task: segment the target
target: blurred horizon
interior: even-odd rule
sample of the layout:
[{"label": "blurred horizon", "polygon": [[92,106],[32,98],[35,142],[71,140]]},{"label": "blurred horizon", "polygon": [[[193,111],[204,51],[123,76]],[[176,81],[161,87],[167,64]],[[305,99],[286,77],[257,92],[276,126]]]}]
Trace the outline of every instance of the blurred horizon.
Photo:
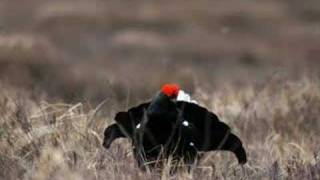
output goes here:
[{"label": "blurred horizon", "polygon": [[47,94],[49,98],[63,99],[70,102],[80,101],[85,99],[91,102],[100,102],[111,94],[119,100],[125,100],[129,90],[134,102],[150,96],[165,82],[177,82],[189,92],[194,92],[195,86],[200,85],[208,89],[222,87],[226,84],[246,85],[263,83],[274,74],[283,73],[292,78],[300,78],[304,75],[311,74],[318,76],[318,71],[320,52],[320,2],[316,0],[307,1],[302,4],[297,1],[245,1],[239,2],[234,0],[222,1],[208,1],[186,2],[181,0],[167,1],[87,1],[81,0],[76,2],[64,0],[55,1],[43,0],[31,0],[24,4],[19,1],[0,1],[0,79],[2,83],[33,90]]}]

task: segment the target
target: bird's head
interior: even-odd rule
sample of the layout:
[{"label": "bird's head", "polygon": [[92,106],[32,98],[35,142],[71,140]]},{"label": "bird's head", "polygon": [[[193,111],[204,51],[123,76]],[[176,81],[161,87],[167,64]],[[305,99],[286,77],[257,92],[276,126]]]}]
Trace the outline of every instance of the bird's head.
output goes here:
[{"label": "bird's head", "polygon": [[176,84],[166,84],[162,86],[161,92],[165,95],[169,97],[171,99],[176,99],[179,93],[180,89],[180,87]]}]

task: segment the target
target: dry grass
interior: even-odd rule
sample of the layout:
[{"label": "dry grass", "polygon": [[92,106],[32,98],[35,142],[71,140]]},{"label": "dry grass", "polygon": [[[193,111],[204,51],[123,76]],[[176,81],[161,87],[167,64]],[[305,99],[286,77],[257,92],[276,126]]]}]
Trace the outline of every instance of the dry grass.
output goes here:
[{"label": "dry grass", "polygon": [[[320,82],[319,78],[320,38],[320,0],[310,0],[302,3],[298,0],[242,1],[233,0],[217,1],[200,0],[187,2],[180,0],[147,1],[143,0],[119,1],[79,0],[75,3],[67,0],[29,0],[27,4],[16,0],[0,1],[0,179],[186,179],[320,179],[320,120]],[[102,148],[103,129],[110,124],[115,113],[151,98],[164,82],[177,82],[204,106],[218,114],[221,119],[231,125],[236,134],[242,138],[248,153],[249,163],[240,168],[231,154],[217,152],[209,153],[188,173],[184,167],[176,174],[169,174],[170,165],[166,165],[164,169],[144,172],[137,168],[133,159],[129,141],[119,139],[108,151]]]},{"label": "dry grass", "polygon": [[287,81],[278,77],[259,87],[236,88],[228,85],[225,90],[212,92],[203,92],[201,88],[197,89],[195,95],[202,103],[218,114],[221,118],[232,126],[234,130],[243,140],[248,153],[249,161],[245,166],[241,167],[236,163],[236,159],[231,154],[220,152],[209,153],[188,173],[186,168],[180,169],[178,173],[173,175],[169,173],[170,163],[160,170],[144,172],[138,169],[133,159],[129,141],[120,140],[113,144],[111,150],[105,150],[101,145],[103,128],[112,122],[111,116],[104,116],[102,112],[106,107],[103,101],[99,106],[87,109],[83,103],[71,104],[51,104],[44,101],[36,101],[28,94],[20,94],[5,90],[0,95],[1,125],[0,133],[1,147],[1,177],[6,179],[10,178],[35,179],[149,179],[214,179],[281,179],[285,178],[294,179],[320,179],[319,132],[320,125],[318,117],[320,113],[320,94],[319,79],[305,78],[295,81]]}]

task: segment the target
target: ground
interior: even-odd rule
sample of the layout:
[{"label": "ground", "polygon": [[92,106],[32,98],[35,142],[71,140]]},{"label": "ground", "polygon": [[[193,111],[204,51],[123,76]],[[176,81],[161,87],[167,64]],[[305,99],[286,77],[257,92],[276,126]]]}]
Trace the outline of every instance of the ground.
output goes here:
[{"label": "ground", "polygon": [[[27,4],[16,0],[0,1],[0,179],[188,179],[320,179],[320,79],[319,68],[320,48],[320,0],[311,0],[302,4],[299,0],[275,1],[245,1],[225,0],[188,2],[180,0],[166,1],[105,1],[29,0]],[[117,140],[108,151],[102,147],[103,131],[113,120],[115,113],[148,100],[167,82],[176,82],[203,106],[216,113],[222,121],[226,122],[243,141],[248,153],[248,163],[240,167],[232,153],[220,152],[207,153],[189,173],[184,166],[175,174],[169,174],[170,162],[162,169],[150,171],[140,171],[133,160],[129,140]]]}]

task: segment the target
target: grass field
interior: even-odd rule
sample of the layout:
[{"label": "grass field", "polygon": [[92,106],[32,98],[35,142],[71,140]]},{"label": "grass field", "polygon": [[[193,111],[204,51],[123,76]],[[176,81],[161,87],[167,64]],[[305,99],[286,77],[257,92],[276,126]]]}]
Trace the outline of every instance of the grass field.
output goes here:
[{"label": "grass field", "polygon": [[[111,180],[126,179],[313,179],[320,179],[320,74],[319,70],[320,64],[320,0],[311,0],[302,4],[299,0],[275,1],[211,1],[201,0],[193,2],[179,0],[169,1],[103,1],[31,0],[24,4],[17,0],[4,1],[0,2],[0,179],[107,179]],[[218,115],[222,121],[226,122],[243,141],[248,153],[248,164],[239,167],[233,154],[225,152],[209,152],[188,172],[184,166],[175,174],[170,174],[170,160],[163,168],[150,171],[139,171],[132,156],[130,141],[123,139],[117,140],[108,151],[102,147],[103,131],[113,120],[115,113],[148,100],[158,91],[162,84],[168,82],[177,82],[202,105]]]}]

